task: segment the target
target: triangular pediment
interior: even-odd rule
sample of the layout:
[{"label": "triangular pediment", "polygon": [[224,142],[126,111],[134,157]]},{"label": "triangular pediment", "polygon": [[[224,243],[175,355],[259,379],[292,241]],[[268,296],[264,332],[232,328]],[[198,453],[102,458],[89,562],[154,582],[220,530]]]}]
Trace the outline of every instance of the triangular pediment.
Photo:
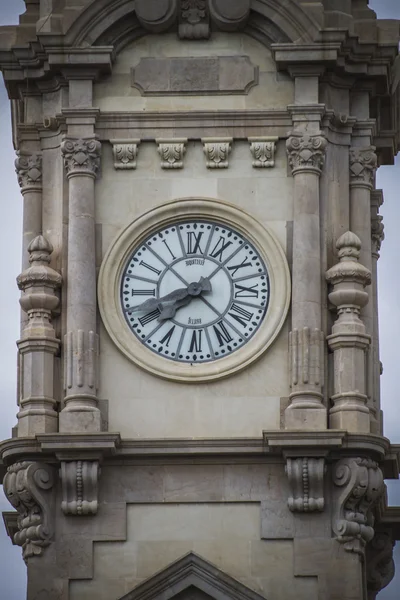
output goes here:
[{"label": "triangular pediment", "polygon": [[265,598],[222,571],[214,565],[196,554],[191,552],[166,567],[125,595],[119,600],[247,600],[266,600]]}]

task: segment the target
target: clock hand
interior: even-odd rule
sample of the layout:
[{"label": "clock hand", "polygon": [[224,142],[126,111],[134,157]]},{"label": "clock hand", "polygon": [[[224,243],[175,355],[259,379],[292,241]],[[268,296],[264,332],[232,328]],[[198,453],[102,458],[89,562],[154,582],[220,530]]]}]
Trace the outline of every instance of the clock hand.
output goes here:
[{"label": "clock hand", "polygon": [[192,283],[186,288],[180,288],[160,298],[149,299],[137,306],[129,310],[129,312],[147,311],[158,308],[162,311],[164,309],[164,305],[174,304],[184,299],[189,298],[189,302],[193,296],[196,296],[203,292],[207,292],[211,291],[211,284],[208,278],[201,277],[199,281]]},{"label": "clock hand", "polygon": [[177,310],[182,307],[190,303],[193,297],[200,296],[203,292],[207,293],[212,291],[211,283],[208,278],[201,277],[199,282],[194,282],[189,285],[187,289],[187,296],[176,300],[171,304],[169,304],[162,309],[160,314],[158,318],[158,321],[166,320],[175,316]]}]

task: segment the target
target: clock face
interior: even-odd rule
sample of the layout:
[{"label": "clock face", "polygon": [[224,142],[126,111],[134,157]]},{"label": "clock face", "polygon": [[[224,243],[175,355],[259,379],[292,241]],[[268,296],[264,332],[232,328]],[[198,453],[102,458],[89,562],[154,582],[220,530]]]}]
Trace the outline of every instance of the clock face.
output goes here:
[{"label": "clock face", "polygon": [[127,323],[131,331],[143,345],[158,355],[173,361],[193,364],[214,361],[226,357],[242,347],[254,336],[267,313],[270,295],[268,271],[260,253],[242,234],[218,222],[198,219],[175,223],[156,231],[132,252],[124,267],[120,287],[121,306]]}]

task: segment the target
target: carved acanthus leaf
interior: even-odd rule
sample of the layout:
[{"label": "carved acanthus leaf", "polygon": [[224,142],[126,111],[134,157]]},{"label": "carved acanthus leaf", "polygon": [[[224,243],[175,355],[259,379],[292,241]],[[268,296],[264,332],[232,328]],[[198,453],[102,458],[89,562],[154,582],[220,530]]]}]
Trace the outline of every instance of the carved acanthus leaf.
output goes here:
[{"label": "carved acanthus leaf", "polygon": [[231,149],[232,138],[218,139],[206,138],[202,140],[203,144],[203,150],[206,157],[206,167],[212,169],[228,168],[229,164],[228,159]]},{"label": "carved acanthus leaf", "polygon": [[210,34],[209,17],[208,8],[206,0],[181,0],[179,30],[179,37],[182,39],[207,39]]},{"label": "carved acanthus leaf", "polygon": [[273,140],[265,138],[249,138],[250,146],[250,150],[253,157],[253,167],[258,168],[263,168],[274,167],[275,163],[275,156],[276,140]]},{"label": "carved acanthus leaf", "polygon": [[323,511],[324,507],[324,484],[325,462],[324,458],[302,457],[304,458],[287,458],[286,471],[288,477],[291,493],[288,499],[288,507],[293,512],[308,512]]},{"label": "carved acanthus leaf", "polygon": [[67,175],[71,175],[78,172],[91,175],[96,177],[98,173],[100,165],[101,143],[94,139],[77,139],[67,138],[62,142],[61,149],[64,159]]},{"label": "carved acanthus leaf", "polygon": [[340,460],[333,469],[333,482],[338,488],[342,488],[334,503],[335,509],[333,516],[333,529],[339,542],[344,544],[346,550],[359,553],[363,552],[366,543],[371,541],[374,535],[374,520],[372,509],[384,491],[384,485],[383,474],[377,463],[367,458],[351,457]]},{"label": "carved acanthus leaf", "polygon": [[350,183],[353,185],[361,184],[365,185],[372,186],[374,182],[375,173],[377,168],[377,156],[375,152],[375,147],[371,146],[364,148],[351,148],[349,153],[350,165]]},{"label": "carved acanthus leaf", "polygon": [[161,157],[161,167],[164,169],[178,169],[183,168],[183,158],[186,151],[186,147],[187,139],[165,140],[160,139],[155,141],[158,145],[158,152]]},{"label": "carved acanthus leaf", "polygon": [[289,165],[294,173],[299,171],[299,170],[310,169],[321,171],[324,165],[327,143],[326,138],[321,135],[300,134],[289,137],[286,143]]},{"label": "carved acanthus leaf", "polygon": [[80,460],[76,461],[61,462],[62,498],[62,502],[61,507],[64,514],[77,515],[93,515],[97,513],[98,507],[98,481],[100,474],[100,470],[98,461],[85,461]]},{"label": "carved acanthus leaf", "polygon": [[9,467],[4,479],[4,489],[6,497],[18,513],[18,531],[14,536],[14,543],[22,547],[25,561],[33,556],[41,555],[45,547],[51,543],[53,533],[52,512],[52,488],[54,484],[54,470],[49,465],[35,462],[21,462]]},{"label": "carved acanthus leaf", "polygon": [[19,152],[15,161],[15,166],[19,184],[22,189],[32,187],[37,187],[42,185],[42,155],[37,153],[30,155]]},{"label": "carved acanthus leaf", "polygon": [[137,165],[136,160],[138,152],[138,145],[140,144],[140,140],[110,140],[113,145],[114,167],[116,170],[120,170],[135,169]]}]

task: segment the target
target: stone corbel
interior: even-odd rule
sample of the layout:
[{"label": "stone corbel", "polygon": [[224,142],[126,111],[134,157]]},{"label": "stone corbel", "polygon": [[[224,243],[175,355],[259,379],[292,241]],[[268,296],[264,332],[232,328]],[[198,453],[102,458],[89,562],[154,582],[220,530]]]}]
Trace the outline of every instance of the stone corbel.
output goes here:
[{"label": "stone corbel", "polygon": [[393,551],[395,544],[392,534],[393,534],[393,529],[379,529],[375,534],[373,539],[367,544],[366,551],[366,568],[367,582],[368,600],[374,600],[380,591],[389,585],[393,578],[395,573],[395,564],[393,558]]},{"label": "stone corbel", "polygon": [[98,483],[100,472],[99,461],[95,460],[76,460],[72,461],[62,461],[60,473],[62,485],[62,501],[61,506],[62,510],[65,515],[96,515],[98,508]]},{"label": "stone corbel", "polygon": [[54,469],[47,464],[27,461],[14,464],[8,468],[3,483],[6,497],[18,513],[17,524],[18,530],[14,535],[14,543],[22,547],[24,561],[34,556],[40,556],[43,552],[45,547],[51,543],[54,529],[53,522],[54,513],[53,508],[53,489],[55,478]]},{"label": "stone corbel", "polygon": [[140,143],[140,139],[125,140],[121,140],[113,139],[109,141],[113,145],[114,168],[117,170],[123,170],[136,169],[137,164],[136,160],[138,152],[138,147]]},{"label": "stone corbel", "polygon": [[210,29],[209,14],[207,0],[180,0],[179,21],[179,37],[182,39],[207,39],[210,35]]},{"label": "stone corbel", "polygon": [[209,8],[212,20],[216,23],[221,30],[226,31],[236,31],[242,29],[246,24],[250,14],[251,0],[235,0],[235,2],[223,0],[209,0]]},{"label": "stone corbel", "polygon": [[363,554],[366,544],[374,538],[374,520],[372,509],[384,492],[385,487],[382,472],[377,463],[370,459],[358,457],[348,457],[340,460],[333,468],[333,483],[338,489],[338,494],[334,501],[334,507],[332,527],[338,542],[343,544],[346,551]]},{"label": "stone corbel", "polygon": [[175,23],[178,17],[179,4],[179,0],[136,0],[135,5],[136,15],[142,26],[147,30],[154,33],[159,33],[167,30]]},{"label": "stone corbel", "polygon": [[206,157],[206,166],[210,169],[215,169],[228,168],[229,164],[228,158],[231,151],[233,139],[231,138],[202,138],[203,147],[203,151]]},{"label": "stone corbel", "polygon": [[288,457],[285,469],[288,478],[290,489],[290,495],[288,499],[288,507],[293,512],[319,512],[323,511],[325,502],[324,497],[324,475],[326,470],[324,457],[293,457],[295,458]]},{"label": "stone corbel", "polygon": [[254,168],[265,168],[274,167],[275,163],[275,157],[276,143],[279,139],[275,137],[250,137],[248,140],[250,144],[250,150],[253,158],[253,162],[252,164]]},{"label": "stone corbel", "polygon": [[187,139],[157,139],[156,142],[158,145],[158,152],[161,158],[161,169],[179,169],[183,168],[183,160],[186,149]]}]

